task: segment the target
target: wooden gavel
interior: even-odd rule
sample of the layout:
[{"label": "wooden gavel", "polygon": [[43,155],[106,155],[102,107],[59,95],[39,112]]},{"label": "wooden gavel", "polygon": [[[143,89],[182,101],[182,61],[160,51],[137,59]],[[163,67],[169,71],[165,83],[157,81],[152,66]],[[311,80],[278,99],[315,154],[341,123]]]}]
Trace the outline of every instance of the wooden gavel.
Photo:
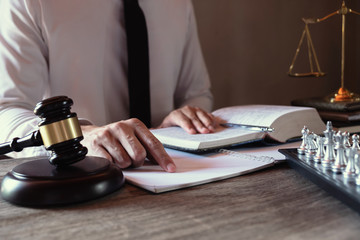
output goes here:
[{"label": "wooden gavel", "polygon": [[18,152],[22,151],[24,148],[44,145],[47,150],[51,151],[51,155],[49,159],[50,163],[58,167],[72,164],[84,159],[88,151],[86,147],[82,146],[80,142],[83,138],[82,133],[76,113],[72,113],[70,110],[73,103],[72,99],[65,96],[58,96],[43,100],[37,104],[34,110],[35,115],[39,116],[41,119],[38,130],[22,138],[14,138],[12,141],[0,144],[0,155],[8,153],[13,151]]},{"label": "wooden gavel", "polygon": [[26,160],[21,164],[15,167],[5,175],[1,182],[0,194],[3,199],[16,205],[35,207],[41,207],[58,206],[82,202],[98,198],[113,192],[117,190],[123,186],[125,179],[120,168],[107,159],[94,156],[86,156],[88,149],[80,144],[83,137],[76,113],[69,112],[73,102],[70,98],[63,96],[58,96],[41,101],[36,106],[34,112],[41,120],[38,125],[40,129],[22,138],[15,138],[11,141],[0,145],[0,155],[14,151],[22,151],[25,147],[39,146],[43,145],[51,154],[49,159],[45,157],[34,158],[29,161]]}]

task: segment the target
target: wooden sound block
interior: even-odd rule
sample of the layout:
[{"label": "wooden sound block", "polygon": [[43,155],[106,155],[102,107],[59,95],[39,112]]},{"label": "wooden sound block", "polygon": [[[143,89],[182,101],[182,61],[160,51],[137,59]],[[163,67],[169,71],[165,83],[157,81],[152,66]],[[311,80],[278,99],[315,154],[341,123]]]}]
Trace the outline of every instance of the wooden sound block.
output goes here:
[{"label": "wooden sound block", "polygon": [[50,164],[48,159],[40,159],[24,163],[17,166],[5,175],[1,184],[1,195],[4,200],[17,205],[32,207],[43,207],[63,205],[78,203],[95,199],[106,195],[113,192],[122,187],[125,181],[123,174],[120,168],[110,162],[106,159],[97,157],[86,157],[86,158],[72,165],[61,167],[57,167]]}]

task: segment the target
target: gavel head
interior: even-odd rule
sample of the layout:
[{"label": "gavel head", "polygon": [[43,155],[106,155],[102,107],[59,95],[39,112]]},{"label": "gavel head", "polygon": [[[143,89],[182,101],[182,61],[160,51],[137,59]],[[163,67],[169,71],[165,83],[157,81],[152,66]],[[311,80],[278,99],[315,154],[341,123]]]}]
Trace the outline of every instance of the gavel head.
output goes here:
[{"label": "gavel head", "polygon": [[56,97],[48,98],[38,103],[35,108],[34,113],[41,118],[41,122],[39,124],[39,131],[45,147],[46,149],[51,151],[50,163],[59,167],[69,165],[84,159],[87,153],[87,147],[82,146],[80,142],[83,138],[82,132],[78,120],[76,113],[72,113],[70,109],[73,104],[73,100],[65,96],[58,96]]}]

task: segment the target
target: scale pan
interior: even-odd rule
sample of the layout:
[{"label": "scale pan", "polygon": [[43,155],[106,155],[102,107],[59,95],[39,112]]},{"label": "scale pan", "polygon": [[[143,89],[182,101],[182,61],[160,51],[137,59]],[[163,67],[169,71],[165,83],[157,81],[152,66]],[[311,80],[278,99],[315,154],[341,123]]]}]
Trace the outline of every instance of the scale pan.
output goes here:
[{"label": "scale pan", "polygon": [[288,75],[292,77],[321,77],[326,75],[326,73],[322,72],[311,72],[307,73],[289,73]]}]

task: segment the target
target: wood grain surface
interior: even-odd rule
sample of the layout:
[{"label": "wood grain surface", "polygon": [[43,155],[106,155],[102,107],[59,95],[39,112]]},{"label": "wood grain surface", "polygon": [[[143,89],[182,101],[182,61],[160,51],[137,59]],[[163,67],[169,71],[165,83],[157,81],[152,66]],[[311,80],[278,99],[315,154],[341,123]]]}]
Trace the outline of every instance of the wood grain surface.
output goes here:
[{"label": "wood grain surface", "polygon": [[[0,239],[87,239],[158,239],[294,239],[360,239],[360,218],[358,214],[291,169],[285,163],[268,169],[234,178],[217,182],[161,194],[154,194],[127,184],[120,190],[106,197],[89,202],[70,206],[46,209],[34,209],[15,206],[0,199]],[[0,179],[15,166],[24,161],[20,159],[14,160],[0,160]]]}]

